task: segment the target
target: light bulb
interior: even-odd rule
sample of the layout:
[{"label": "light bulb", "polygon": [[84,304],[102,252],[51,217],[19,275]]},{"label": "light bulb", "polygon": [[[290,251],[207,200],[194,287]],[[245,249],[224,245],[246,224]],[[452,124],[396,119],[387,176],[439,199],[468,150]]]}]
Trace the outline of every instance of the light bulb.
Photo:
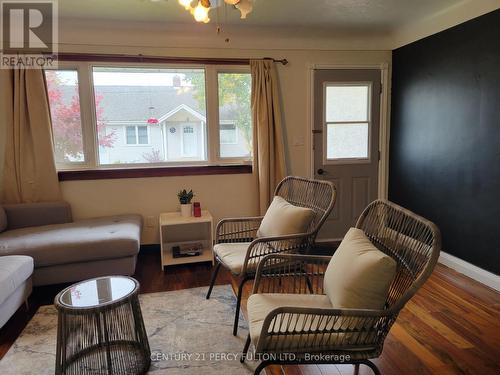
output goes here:
[{"label": "light bulb", "polygon": [[178,3],[182,6],[187,10],[189,10],[190,9],[192,0],[178,0]]},{"label": "light bulb", "polygon": [[202,22],[207,23],[210,21],[208,15],[210,8],[207,8],[202,5],[200,1],[197,6],[193,9],[193,15],[194,19],[198,22]]}]

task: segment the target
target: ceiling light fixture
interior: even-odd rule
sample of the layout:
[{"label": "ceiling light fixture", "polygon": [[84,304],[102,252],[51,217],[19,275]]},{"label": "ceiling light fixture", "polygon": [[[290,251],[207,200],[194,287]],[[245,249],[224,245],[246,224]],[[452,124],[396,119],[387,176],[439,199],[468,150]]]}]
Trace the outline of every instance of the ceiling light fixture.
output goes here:
[{"label": "ceiling light fixture", "polygon": [[234,6],[240,11],[241,17],[239,18],[244,19],[246,19],[247,14],[249,14],[253,9],[253,5],[252,0],[239,0]]},{"label": "ceiling light fixture", "polygon": [[210,12],[210,7],[211,5],[209,0],[199,0],[197,6],[192,9],[192,13],[195,20],[198,22],[208,23],[210,20],[208,16],[209,10]]},{"label": "ceiling light fixture", "polygon": [[[209,16],[209,12],[212,6],[210,0],[178,0],[178,3],[191,13],[196,21],[199,22],[208,23],[210,20]],[[245,19],[248,13],[250,13],[253,9],[253,0],[223,0],[225,4],[230,5],[239,10],[241,15],[240,19]],[[211,0],[216,3],[215,7],[219,6],[222,2],[222,0]],[[193,8],[193,1],[196,4]]]},{"label": "ceiling light fixture", "polygon": [[192,0],[178,0],[178,3],[182,6],[187,10],[190,10],[191,6]]}]

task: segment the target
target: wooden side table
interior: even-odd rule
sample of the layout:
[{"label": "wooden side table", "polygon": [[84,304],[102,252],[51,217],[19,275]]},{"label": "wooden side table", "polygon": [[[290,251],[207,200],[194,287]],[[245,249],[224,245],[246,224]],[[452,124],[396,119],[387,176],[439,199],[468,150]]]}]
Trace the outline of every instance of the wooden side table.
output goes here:
[{"label": "wooden side table", "polygon": [[[170,212],[160,214],[159,221],[159,225],[161,244],[161,266],[163,271],[165,266],[209,261],[214,263],[213,246],[213,218],[209,211],[203,209],[201,217],[182,217],[179,212]],[[176,246],[194,242],[198,242],[202,243],[203,249],[201,254],[197,256],[182,257],[174,258],[172,248]]]},{"label": "wooden side table", "polygon": [[135,279],[124,276],[110,276],[87,280],[73,285],[60,292],[55,298],[54,303],[58,311],[57,345],[56,350],[56,375],[69,374],[89,375],[134,374],[146,374],[150,366],[151,360],[151,354],[138,298],[139,283]]}]

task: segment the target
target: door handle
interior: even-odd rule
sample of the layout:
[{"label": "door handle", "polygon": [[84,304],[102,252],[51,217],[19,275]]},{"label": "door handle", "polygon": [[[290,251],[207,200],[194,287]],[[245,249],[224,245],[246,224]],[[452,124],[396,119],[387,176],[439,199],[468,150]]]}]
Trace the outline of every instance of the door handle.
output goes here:
[{"label": "door handle", "polygon": [[322,175],[326,173],[326,171],[321,168],[320,167],[317,171],[317,174]]}]

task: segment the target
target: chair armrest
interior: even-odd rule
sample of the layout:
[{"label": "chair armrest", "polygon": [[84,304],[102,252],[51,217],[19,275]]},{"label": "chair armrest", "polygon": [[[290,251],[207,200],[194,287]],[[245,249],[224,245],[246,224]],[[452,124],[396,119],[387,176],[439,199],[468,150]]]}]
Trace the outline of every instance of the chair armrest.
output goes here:
[{"label": "chair armrest", "polygon": [[256,236],[257,231],[264,216],[259,216],[257,217],[226,218],[218,222],[216,229],[216,243],[227,242],[251,242]]},{"label": "chair armrest", "polygon": [[304,255],[298,254],[271,254],[262,258],[257,268],[255,281],[252,293],[269,293],[324,294],[323,277],[331,257],[327,256]]},{"label": "chair armrest", "polygon": [[8,226],[7,227],[8,230],[29,227],[33,227],[54,224],[59,224],[72,222],[72,214],[70,205],[66,202],[61,201],[59,202],[24,203],[22,204],[12,204],[2,205],[6,213]]},{"label": "chair armrest", "polygon": [[346,350],[361,346],[376,346],[382,343],[397,315],[388,310],[317,308],[283,306],[271,311],[264,320],[258,343],[254,343],[257,352],[269,351],[273,349],[286,347],[286,341],[290,340],[290,336],[294,336],[293,341],[293,352],[318,349]]}]

